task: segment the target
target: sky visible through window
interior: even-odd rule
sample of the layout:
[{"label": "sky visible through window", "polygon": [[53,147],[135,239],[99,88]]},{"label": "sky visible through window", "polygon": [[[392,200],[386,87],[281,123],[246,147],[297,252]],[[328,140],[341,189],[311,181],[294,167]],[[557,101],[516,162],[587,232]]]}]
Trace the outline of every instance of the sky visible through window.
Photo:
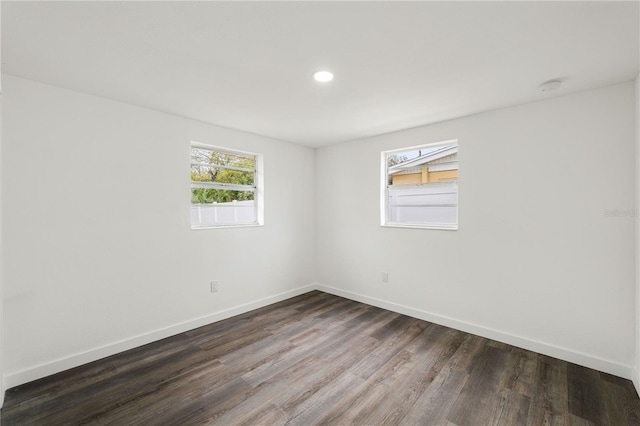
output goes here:
[{"label": "sky visible through window", "polygon": [[435,151],[442,148],[442,146],[436,146],[436,147],[421,149],[423,150],[418,150],[402,152],[402,154],[406,156],[408,160],[410,160],[419,156],[422,155]]},{"label": "sky visible through window", "polygon": [[403,151],[395,152],[389,156],[394,156],[397,160],[389,162],[389,166],[390,165],[398,164],[398,161],[405,162],[434,151],[442,148],[442,146],[437,146],[435,147],[425,148],[418,150]]}]

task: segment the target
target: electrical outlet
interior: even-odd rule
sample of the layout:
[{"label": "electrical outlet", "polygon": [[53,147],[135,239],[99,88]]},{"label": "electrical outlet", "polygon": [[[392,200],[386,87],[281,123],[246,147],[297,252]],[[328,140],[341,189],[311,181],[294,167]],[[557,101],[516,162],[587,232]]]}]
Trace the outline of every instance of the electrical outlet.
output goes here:
[{"label": "electrical outlet", "polygon": [[384,283],[388,283],[389,281],[389,276],[388,272],[382,272],[381,275],[381,281]]},{"label": "electrical outlet", "polygon": [[211,293],[219,292],[218,291],[218,281],[211,281],[210,289]]}]

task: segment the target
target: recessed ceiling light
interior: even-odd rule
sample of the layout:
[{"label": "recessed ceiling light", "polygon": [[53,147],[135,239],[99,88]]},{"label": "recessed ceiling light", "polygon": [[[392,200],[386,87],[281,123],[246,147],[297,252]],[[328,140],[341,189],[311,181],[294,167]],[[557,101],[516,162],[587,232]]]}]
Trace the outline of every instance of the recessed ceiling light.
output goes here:
[{"label": "recessed ceiling light", "polygon": [[316,81],[321,82],[328,82],[332,80],[333,80],[333,73],[332,73],[328,71],[316,71],[313,76]]},{"label": "recessed ceiling light", "polygon": [[542,84],[539,89],[544,92],[546,92],[556,90],[560,88],[562,84],[563,83],[559,80],[551,80],[553,81],[549,81]]}]

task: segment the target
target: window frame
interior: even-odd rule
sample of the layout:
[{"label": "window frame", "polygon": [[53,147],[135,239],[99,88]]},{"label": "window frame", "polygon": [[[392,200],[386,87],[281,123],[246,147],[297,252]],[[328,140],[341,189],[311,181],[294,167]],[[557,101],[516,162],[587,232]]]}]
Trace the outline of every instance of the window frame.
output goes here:
[{"label": "window frame", "polygon": [[[456,201],[455,205],[456,213],[456,220],[455,224],[420,223],[413,223],[391,222],[389,219],[390,214],[389,205],[389,190],[388,155],[428,148],[433,148],[441,146],[454,145],[459,148],[458,139],[448,140],[405,147],[382,151],[380,164],[381,168],[380,177],[380,225],[383,227],[398,228],[421,229],[450,230],[459,230],[459,180],[456,180]],[[413,184],[406,186],[419,187],[425,185],[425,183]]]},{"label": "window frame", "polygon": [[189,193],[190,200],[189,205],[191,215],[191,207],[195,204],[191,202],[192,190],[195,188],[202,188],[254,192],[254,197],[255,221],[251,222],[227,223],[200,225],[194,225],[190,215],[189,222],[192,230],[231,228],[264,226],[264,185],[263,156],[262,154],[214,145],[191,141],[189,148],[189,169],[194,165],[211,166],[213,164],[194,163],[191,158],[191,152],[193,148],[201,149],[224,154],[254,158],[254,170],[239,167],[220,165],[215,165],[215,168],[242,171],[253,171],[254,175],[253,185],[248,185],[234,184],[219,182],[197,182],[189,179],[190,186]]}]

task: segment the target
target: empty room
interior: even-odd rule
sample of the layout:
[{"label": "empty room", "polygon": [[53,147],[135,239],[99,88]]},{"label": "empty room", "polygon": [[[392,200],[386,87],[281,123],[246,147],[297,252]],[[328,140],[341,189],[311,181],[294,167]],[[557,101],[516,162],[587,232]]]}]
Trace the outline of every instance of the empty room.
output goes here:
[{"label": "empty room", "polygon": [[640,1],[369,2],[1,1],[0,253],[0,419],[3,425],[386,425],[640,425],[640,249],[638,233],[640,166]]}]

